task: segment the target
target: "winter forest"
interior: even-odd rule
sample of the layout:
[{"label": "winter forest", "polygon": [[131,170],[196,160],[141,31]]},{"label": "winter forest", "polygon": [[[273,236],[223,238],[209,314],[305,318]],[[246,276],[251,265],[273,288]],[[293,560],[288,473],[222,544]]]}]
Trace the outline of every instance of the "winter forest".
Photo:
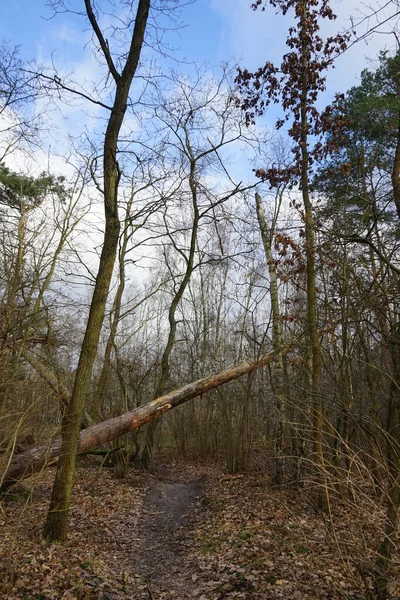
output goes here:
[{"label": "winter forest", "polygon": [[[60,51],[29,56],[21,42],[0,35],[0,597],[6,600],[279,600],[400,600],[399,514],[400,506],[400,41],[398,0],[366,4],[352,13],[346,2],[316,0],[233,0],[278,37],[282,53],[266,40],[258,65],[227,54],[222,62],[199,61],[180,52],[180,36],[191,31],[190,15],[216,3],[200,0],[35,0],[35,11],[52,27],[59,23],[87,59],[86,69],[68,69]],[[349,87],[338,90],[329,81],[338,63],[352,71],[351,51],[362,46],[367,59]]]}]

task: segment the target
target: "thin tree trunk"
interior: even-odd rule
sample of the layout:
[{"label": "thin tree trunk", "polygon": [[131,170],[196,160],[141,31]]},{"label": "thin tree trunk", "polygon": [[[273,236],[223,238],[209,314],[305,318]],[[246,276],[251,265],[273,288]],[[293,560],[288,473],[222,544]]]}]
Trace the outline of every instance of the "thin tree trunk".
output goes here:
[{"label": "thin tree trunk", "polygon": [[112,308],[112,314],[111,318],[110,331],[106,346],[102,369],[90,409],[90,414],[93,419],[98,420],[100,406],[107,383],[110,370],[111,359],[111,355],[114,345],[120,319],[122,299],[125,289],[126,278],[125,273],[125,262],[129,237],[128,230],[130,219],[130,212],[133,200],[133,195],[129,201],[126,210],[121,248],[119,254],[119,281]]},{"label": "thin tree trunk", "polygon": [[309,53],[307,26],[308,14],[308,2],[305,2],[302,9],[302,32],[301,36],[302,42],[301,107],[300,105],[301,119],[300,147],[301,151],[301,190],[304,207],[307,271],[307,310],[308,342],[311,352],[311,399],[313,419],[313,453],[318,473],[317,480],[320,489],[318,495],[318,503],[323,510],[327,511],[329,503],[328,493],[324,475],[323,432],[323,412],[321,390],[322,358],[318,330],[317,309],[315,227],[312,206],[309,191],[308,112],[308,87]]},{"label": "thin tree trunk", "polygon": [[[78,440],[77,449],[78,453],[82,453],[111,441],[116,438],[138,428],[163,414],[171,409],[222,385],[239,378],[271,363],[276,360],[276,352],[271,352],[254,361],[246,361],[236,366],[224,370],[217,374],[198,380],[122,415],[90,427],[81,431]],[[0,484],[0,490],[4,490],[51,464],[63,452],[62,438],[56,438],[50,443],[33,449],[12,459],[3,474]],[[282,349],[282,355],[285,355],[298,345],[296,341]]]},{"label": "thin tree trunk", "polygon": [[195,162],[192,160],[189,181],[192,197],[192,201],[194,214],[189,252],[185,273],[180,285],[171,303],[168,314],[169,324],[169,333],[167,343],[163,352],[161,363],[161,373],[156,390],[156,397],[162,393],[171,384],[170,375],[170,358],[176,335],[176,312],[193,272],[196,244],[199,225],[199,211],[197,205],[197,186],[195,182]]},{"label": "thin tree trunk", "polygon": [[398,525],[398,516],[400,505],[400,321],[393,329],[390,347],[392,355],[393,367],[393,375],[390,393],[388,413],[387,436],[387,459],[390,482],[390,487],[388,495],[388,502],[384,535],[379,547],[375,565],[374,580],[375,591],[377,600],[384,600],[388,599],[389,571],[391,558],[396,541],[396,536]]},{"label": "thin tree trunk", "polygon": [[[395,154],[392,171],[392,184],[396,208],[399,219],[400,219],[400,112],[399,110],[398,119],[398,127],[397,142]],[[398,96],[400,96],[400,92],[398,92]]]},{"label": "thin tree trunk", "polygon": [[284,471],[283,460],[283,450],[285,442],[286,406],[286,402],[284,390],[284,365],[282,351],[282,333],[277,271],[272,249],[272,238],[274,231],[274,224],[269,228],[266,221],[261,196],[256,192],[255,196],[258,221],[270,278],[270,293],[273,322],[273,346],[277,357],[275,363],[275,378],[276,404],[278,415],[278,424],[275,443],[276,457],[277,462],[276,466],[275,481],[279,486],[282,483]]},{"label": "thin tree trunk", "polygon": [[4,296],[6,296],[5,303],[5,313],[3,316],[3,342],[0,351],[0,420],[3,415],[6,407],[8,386],[14,375],[16,362],[15,358],[10,360],[10,351],[7,347],[8,340],[16,332],[17,324],[17,298],[18,292],[21,288],[24,273],[25,259],[25,246],[26,220],[29,209],[22,199],[19,203],[18,237],[17,249],[15,263],[9,284]]},{"label": "thin tree trunk", "polygon": [[110,71],[116,83],[115,97],[105,135],[104,146],[104,187],[105,229],[103,246],[86,328],[72,394],[69,405],[64,415],[62,425],[62,445],[48,514],[43,533],[44,537],[54,540],[66,540],[68,528],[68,517],[77,450],[81,423],[89,392],[93,367],[97,352],[100,334],[104,318],[106,303],[117,252],[120,228],[118,213],[118,190],[120,174],[116,157],[118,137],[126,111],[129,92],[133,77],[136,71],[144,38],[150,5],[150,0],[140,0],[137,10],[135,24],[130,48],[124,68],[121,74],[116,71],[107,43],[104,39],[93,12],[90,0],[85,0],[87,14],[104,54]]},{"label": "thin tree trunk", "polygon": [[[390,341],[390,350],[392,361],[392,377],[389,400],[387,424],[387,459],[390,482],[390,487],[388,495],[388,503],[384,536],[380,544],[375,565],[374,580],[375,593],[377,600],[384,600],[388,599],[389,577],[389,569],[396,538],[400,505],[400,321],[393,326]],[[397,143],[392,172],[392,186],[398,216],[400,219],[400,110],[398,116],[398,128]],[[397,85],[397,97],[400,97],[400,90]]]},{"label": "thin tree trunk", "polygon": [[66,387],[60,382],[55,374],[49,369],[43,363],[37,356],[27,349],[23,347],[20,351],[21,355],[50,386],[55,391],[58,396],[62,406],[67,407],[70,400],[70,393]]},{"label": "thin tree trunk", "polygon": [[[200,217],[197,199],[197,185],[195,176],[196,172],[196,161],[193,157],[189,143],[188,144],[188,151],[190,154],[190,162],[189,185],[191,193],[193,213],[193,219],[189,251],[184,276],[173,298],[168,312],[169,328],[167,343],[164,349],[161,360],[161,372],[155,393],[155,398],[161,395],[171,386],[170,366],[170,358],[175,341],[177,324],[176,319],[176,312],[186,289],[190,281],[194,268],[194,263],[197,239]],[[140,458],[142,464],[147,468],[154,467],[154,457],[153,457],[155,437],[157,423],[155,422],[150,424],[147,430],[142,455]]]}]

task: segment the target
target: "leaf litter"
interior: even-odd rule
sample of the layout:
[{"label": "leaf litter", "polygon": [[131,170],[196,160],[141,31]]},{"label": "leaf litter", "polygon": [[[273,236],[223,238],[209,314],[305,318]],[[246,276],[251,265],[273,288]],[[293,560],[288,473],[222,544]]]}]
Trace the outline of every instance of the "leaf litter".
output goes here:
[{"label": "leaf litter", "polygon": [[[65,544],[48,544],[41,536],[51,489],[53,473],[48,471],[17,487],[1,499],[0,578],[0,597],[9,600],[225,600],[233,599],[264,600],[367,600],[371,597],[372,573],[377,544],[382,534],[383,510],[382,502],[376,498],[371,511],[372,495],[361,494],[358,502],[333,501],[334,510],[329,519],[316,510],[305,492],[297,489],[273,490],[265,476],[257,474],[227,475],[216,465],[180,462],[164,467],[154,476],[132,467],[124,480],[118,479],[110,469],[99,469],[95,461],[80,460],[72,499],[69,538]],[[400,563],[398,553],[393,552],[390,598],[400,599]]]}]

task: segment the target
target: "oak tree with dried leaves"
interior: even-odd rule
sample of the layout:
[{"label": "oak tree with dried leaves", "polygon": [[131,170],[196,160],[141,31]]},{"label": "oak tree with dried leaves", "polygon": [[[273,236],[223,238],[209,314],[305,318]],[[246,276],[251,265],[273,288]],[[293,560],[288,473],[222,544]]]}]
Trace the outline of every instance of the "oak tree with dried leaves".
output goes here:
[{"label": "oak tree with dried leaves", "polygon": [[294,13],[295,25],[290,27],[286,43],[289,50],[278,67],[269,62],[253,73],[241,68],[236,79],[240,93],[237,103],[246,111],[248,123],[253,123],[257,117],[263,115],[270,103],[281,104],[285,115],[275,123],[278,129],[291,120],[288,132],[293,140],[293,164],[284,170],[259,168],[255,173],[274,188],[290,177],[293,185],[298,184],[301,190],[306,246],[307,272],[307,360],[309,371],[309,397],[313,415],[313,451],[320,474],[320,485],[319,504],[327,511],[329,502],[327,487],[323,482],[324,461],[322,431],[323,417],[321,386],[322,360],[318,329],[316,254],[314,214],[310,194],[310,174],[313,162],[321,156],[325,150],[319,139],[330,125],[330,109],[320,113],[316,107],[318,96],[325,88],[326,72],[332,65],[337,54],[346,48],[347,36],[339,35],[323,40],[320,34],[320,21],[324,19],[333,20],[335,16],[327,0],[257,0],[251,8],[265,10],[267,5],[279,9],[282,14]]}]

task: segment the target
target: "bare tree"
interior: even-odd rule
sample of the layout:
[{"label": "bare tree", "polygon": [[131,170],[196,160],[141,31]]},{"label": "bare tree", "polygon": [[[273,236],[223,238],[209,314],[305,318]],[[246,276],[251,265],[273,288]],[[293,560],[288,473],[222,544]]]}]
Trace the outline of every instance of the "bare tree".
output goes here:
[{"label": "bare tree", "polygon": [[36,145],[40,122],[40,116],[31,109],[37,94],[34,76],[26,72],[25,66],[19,55],[19,48],[1,39],[0,44],[0,163],[10,154],[17,149],[24,150]]},{"label": "bare tree", "polygon": [[[209,260],[216,262],[225,258],[222,243],[213,257],[201,239],[202,227],[213,222],[215,235],[220,239],[218,228],[218,216],[222,219],[223,205],[249,187],[233,180],[224,161],[226,148],[245,141],[241,114],[231,102],[232,90],[232,72],[224,66],[219,77],[210,75],[199,69],[194,79],[172,76],[172,88],[165,97],[157,97],[155,114],[161,125],[161,130],[165,135],[163,152],[176,166],[176,180],[175,189],[166,200],[164,213],[162,217],[166,238],[163,248],[164,259],[172,279],[171,300],[168,309],[167,342],[162,352],[160,373],[154,396],[158,397],[173,386],[170,361],[177,334],[177,313],[194,271]],[[142,460],[148,466],[153,462],[152,455],[155,425],[149,427]],[[217,172],[220,178],[218,184],[211,184],[208,178],[215,177]]]},{"label": "bare tree", "polygon": [[105,218],[105,228],[103,245],[84,338],[70,402],[64,414],[62,426],[62,446],[48,514],[44,530],[44,536],[51,539],[66,539],[68,527],[68,516],[80,427],[90,385],[93,366],[96,356],[103,319],[118,246],[120,231],[120,223],[118,213],[118,190],[120,178],[120,171],[117,159],[118,139],[126,111],[131,84],[137,69],[143,44],[150,7],[150,0],[140,0],[136,12],[128,53],[116,62],[111,50],[109,42],[102,32],[91,0],[85,0],[86,14],[94,33],[96,43],[106,62],[109,74],[114,83],[114,97],[112,105],[109,109],[109,116],[104,139],[103,168],[103,187]]},{"label": "bare tree", "polygon": [[0,307],[2,318],[0,333],[1,345],[0,358],[1,364],[0,415],[6,407],[8,389],[20,367],[21,352],[25,349],[48,344],[48,326],[46,322],[47,302],[51,294],[50,287],[63,256],[67,242],[85,214],[85,208],[80,206],[83,180],[79,172],[73,185],[68,185],[63,178],[44,174],[38,177],[30,177],[13,172],[1,165],[0,169],[1,205],[0,231],[2,251],[4,262],[1,269],[0,282]]}]

